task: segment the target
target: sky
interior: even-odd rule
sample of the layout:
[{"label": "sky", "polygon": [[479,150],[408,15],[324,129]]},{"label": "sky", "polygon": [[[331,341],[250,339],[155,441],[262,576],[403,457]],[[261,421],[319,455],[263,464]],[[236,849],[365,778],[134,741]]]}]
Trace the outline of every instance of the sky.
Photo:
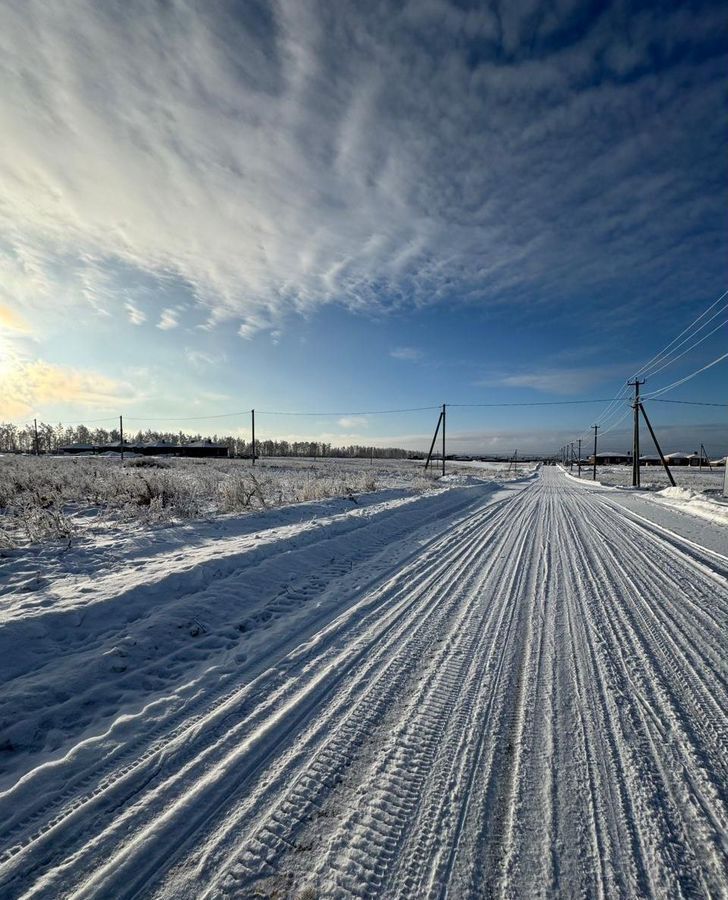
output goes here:
[{"label": "sky", "polygon": [[[376,411],[448,405],[449,448],[457,452],[551,451],[600,421],[611,449],[627,449],[626,406],[608,407],[628,379],[728,289],[728,120],[726,113],[728,25],[723,4],[512,0],[491,4],[461,0],[243,2],[6,0],[0,14],[0,421],[100,422],[123,413],[129,426],[249,435],[249,408],[258,409],[257,435],[426,448],[438,415],[434,409],[376,415]],[[702,440],[712,456],[728,452],[728,408],[652,402],[649,407],[668,448],[693,450]],[[655,391],[701,368],[728,350],[728,307],[697,336],[706,339],[649,380],[643,391]],[[664,394],[662,399],[728,403],[728,359]],[[455,406],[455,404],[555,403],[551,406]]]}]

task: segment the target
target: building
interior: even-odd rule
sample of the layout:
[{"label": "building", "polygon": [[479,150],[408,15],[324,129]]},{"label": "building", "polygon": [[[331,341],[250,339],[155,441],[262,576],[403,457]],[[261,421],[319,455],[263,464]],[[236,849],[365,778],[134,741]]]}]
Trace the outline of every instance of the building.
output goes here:
[{"label": "building", "polygon": [[661,465],[661,460],[659,456],[655,455],[641,455],[640,458],[640,466],[657,466]]},{"label": "building", "polygon": [[226,445],[214,443],[208,440],[201,440],[182,445],[168,441],[162,440],[154,442],[138,443],[124,443],[123,448],[119,441],[103,445],[81,444],[74,444],[58,448],[58,453],[72,455],[84,454],[91,455],[98,455],[121,454],[123,449],[124,454],[131,457],[139,455],[148,456],[213,458],[228,458],[228,449]]},{"label": "building", "polygon": [[[612,452],[601,452],[596,454],[596,465],[624,465],[631,464],[632,460],[631,454]],[[587,461],[589,465],[594,465],[594,455],[592,454]]]},{"label": "building", "polygon": [[136,445],[135,451],[144,455],[163,456],[177,456],[181,455],[181,446],[178,444],[163,440]]},{"label": "building", "polygon": [[228,458],[228,449],[226,445],[213,443],[209,440],[201,440],[184,445],[180,448],[183,456],[190,457],[219,458]]},{"label": "building", "polygon": [[666,462],[671,466],[686,466],[690,465],[690,455],[683,452],[673,452],[675,453],[666,454],[665,457]]},{"label": "building", "polygon": [[94,453],[96,449],[92,444],[77,443],[75,444],[66,445],[58,447],[56,452],[67,455],[90,454]]}]

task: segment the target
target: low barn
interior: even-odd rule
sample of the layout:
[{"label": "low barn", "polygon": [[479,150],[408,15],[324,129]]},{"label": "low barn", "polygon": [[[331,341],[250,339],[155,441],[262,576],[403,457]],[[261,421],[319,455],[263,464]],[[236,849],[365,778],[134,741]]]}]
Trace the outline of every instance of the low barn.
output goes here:
[{"label": "low barn", "polygon": [[661,465],[661,461],[659,456],[655,455],[644,455],[640,457],[640,465],[645,466],[657,466]]},{"label": "low barn", "polygon": [[[596,454],[596,461],[597,465],[611,465],[630,464],[632,460],[631,455],[622,453],[610,452],[601,452]],[[594,464],[594,455],[589,457],[588,463],[592,465]]]},{"label": "low barn", "polygon": [[182,455],[189,457],[220,458],[228,458],[228,449],[226,445],[214,443],[208,440],[200,440],[182,446]]},{"label": "low barn", "polygon": [[665,458],[669,466],[688,466],[690,463],[690,456],[683,452],[673,452],[675,453],[666,454]]},{"label": "low barn", "polygon": [[74,444],[66,445],[58,447],[57,452],[61,454],[71,455],[84,454],[89,454],[94,453],[96,448],[92,444],[76,443]]}]

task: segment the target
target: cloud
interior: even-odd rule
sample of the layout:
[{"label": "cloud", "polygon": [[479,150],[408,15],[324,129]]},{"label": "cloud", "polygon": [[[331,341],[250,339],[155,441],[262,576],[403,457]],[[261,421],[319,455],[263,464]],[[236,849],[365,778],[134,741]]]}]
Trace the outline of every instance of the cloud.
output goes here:
[{"label": "cloud", "polygon": [[160,319],[156,327],[162,330],[170,330],[175,328],[179,325],[178,318],[178,312],[171,308],[167,308],[162,311]]},{"label": "cloud", "polygon": [[594,387],[608,382],[613,391],[615,381],[623,383],[625,372],[631,371],[629,365],[622,362],[597,366],[563,367],[546,368],[533,371],[524,371],[507,374],[497,374],[481,379],[474,384],[479,387],[491,387],[495,386],[519,388],[529,388],[546,393],[564,395],[579,395]]},{"label": "cloud", "polygon": [[125,305],[130,322],[135,325],[140,325],[144,323],[147,317],[145,313],[132,302],[127,302]]},{"label": "cloud", "polygon": [[406,361],[417,361],[423,358],[424,354],[422,350],[412,347],[396,347],[390,351],[390,356],[396,359]]},{"label": "cloud", "polygon": [[343,417],[338,419],[338,425],[343,429],[353,430],[359,428],[366,428],[368,425],[368,421],[365,417],[357,416],[350,417]]},{"label": "cloud", "polygon": [[618,8],[587,20],[580,4],[509,4],[498,14],[438,0],[393,8],[387,4],[199,4],[189,0],[168,4],[7,0],[0,12],[3,195],[0,204],[0,257],[14,269],[17,290],[47,310],[65,300],[88,304],[100,315],[113,314],[130,273],[185,292],[196,306],[200,323],[238,320],[242,338],[276,327],[288,315],[335,303],[360,312],[452,302],[562,304],[565,297],[579,298],[580,310],[613,308],[613,295],[669,307],[682,295],[710,295],[726,273],[718,251],[726,225],[723,93],[725,62],[714,46],[724,15],[719,3],[696,12],[686,5],[631,14],[627,31]]},{"label": "cloud", "polygon": [[213,354],[195,350],[190,348],[185,348],[185,355],[190,364],[199,371],[203,371],[212,367],[222,365],[228,360],[224,353],[219,353]]},{"label": "cloud", "polygon": [[117,409],[134,398],[133,390],[129,385],[110,378],[98,372],[57,365],[36,358],[36,360],[16,360],[0,367],[0,418],[9,420],[21,418],[49,405],[66,404],[89,409]]}]

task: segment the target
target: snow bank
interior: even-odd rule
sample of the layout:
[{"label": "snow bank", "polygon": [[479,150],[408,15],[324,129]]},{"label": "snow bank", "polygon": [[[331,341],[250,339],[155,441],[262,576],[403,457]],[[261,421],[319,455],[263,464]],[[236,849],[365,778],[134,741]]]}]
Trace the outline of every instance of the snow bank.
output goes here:
[{"label": "snow bank", "polygon": [[654,495],[666,504],[709,520],[719,524],[728,525],[728,502],[724,502],[718,498],[712,499],[703,493],[683,487],[666,487]]}]

